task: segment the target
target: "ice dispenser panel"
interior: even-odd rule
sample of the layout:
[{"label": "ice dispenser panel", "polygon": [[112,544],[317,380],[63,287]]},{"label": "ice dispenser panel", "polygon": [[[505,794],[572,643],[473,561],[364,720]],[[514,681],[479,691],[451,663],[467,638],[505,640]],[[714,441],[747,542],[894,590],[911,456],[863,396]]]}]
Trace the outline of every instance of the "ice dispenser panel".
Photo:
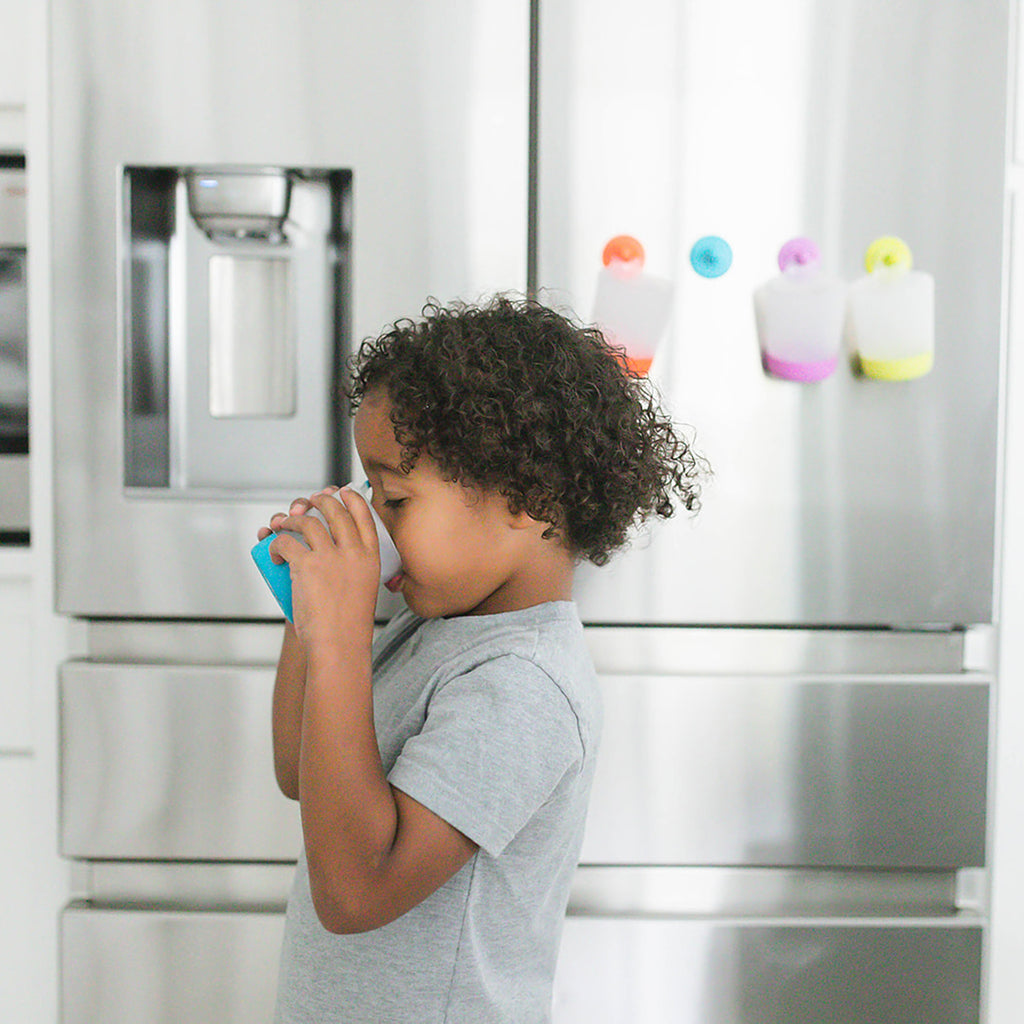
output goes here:
[{"label": "ice dispenser panel", "polygon": [[209,258],[210,313],[209,412],[213,417],[289,417],[295,415],[295,357],[296,339],[289,297],[291,293],[290,263],[283,259],[216,255]]},{"label": "ice dispenser panel", "polygon": [[125,415],[125,486],[186,493],[306,490],[350,475],[344,411],[338,407],[338,378],[347,351],[350,291],[351,172],[273,167],[127,167],[123,173],[124,280],[122,290]]}]

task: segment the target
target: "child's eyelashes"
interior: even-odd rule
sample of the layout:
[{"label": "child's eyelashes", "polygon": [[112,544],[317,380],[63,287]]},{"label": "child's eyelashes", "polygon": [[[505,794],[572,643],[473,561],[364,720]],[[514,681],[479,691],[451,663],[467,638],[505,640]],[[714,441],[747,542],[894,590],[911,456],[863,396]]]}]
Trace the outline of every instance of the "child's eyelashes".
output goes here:
[{"label": "child's eyelashes", "polygon": [[404,498],[395,498],[393,499],[386,499],[382,502],[385,508],[394,509],[401,507],[405,503],[406,499]]}]

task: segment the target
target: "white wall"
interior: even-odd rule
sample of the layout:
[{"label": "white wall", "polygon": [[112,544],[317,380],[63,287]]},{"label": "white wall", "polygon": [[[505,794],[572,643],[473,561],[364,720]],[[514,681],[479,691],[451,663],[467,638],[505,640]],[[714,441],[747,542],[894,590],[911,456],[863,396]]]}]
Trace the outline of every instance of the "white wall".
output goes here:
[{"label": "white wall", "polygon": [[0,0],[0,149],[25,151],[29,167],[29,253],[32,546],[0,549],[0,879],[4,893],[0,922],[0,1021],[12,1024],[56,1024],[58,1017],[58,912],[70,894],[69,868],[57,853],[57,727],[56,668],[72,648],[73,627],[53,614],[50,462],[49,323],[47,286],[47,169],[46,124],[40,113],[46,110],[45,33],[48,4],[41,0]]},{"label": "white wall", "polygon": [[7,106],[23,107],[26,102],[28,87],[28,73],[29,59],[27,49],[32,0],[0,0],[0,108]]},{"label": "white wall", "polygon": [[994,760],[994,809],[991,851],[991,914],[988,1007],[988,1024],[1014,1024],[1024,1018],[1024,94],[1024,74],[1024,33],[1020,30],[1024,5],[1018,0],[1015,48],[1018,73],[1011,121],[1013,136],[1008,182],[1010,236],[1007,248],[1008,320],[1006,415],[1000,641]]},{"label": "white wall", "polygon": [[29,35],[30,8],[26,0],[0,0],[0,151],[23,147],[25,134],[24,115],[26,106],[28,61],[27,46]]}]

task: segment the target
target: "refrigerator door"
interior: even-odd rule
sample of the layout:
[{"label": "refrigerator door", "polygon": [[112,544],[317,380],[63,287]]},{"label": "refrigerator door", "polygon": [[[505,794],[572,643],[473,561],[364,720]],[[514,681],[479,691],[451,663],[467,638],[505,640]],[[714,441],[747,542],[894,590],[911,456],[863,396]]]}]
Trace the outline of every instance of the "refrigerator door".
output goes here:
[{"label": "refrigerator door", "polygon": [[955,870],[986,865],[990,674],[963,671],[963,641],[954,634],[885,634],[856,631],[622,629],[613,627],[586,630],[599,676],[606,715],[581,856],[583,865],[687,865],[834,869]]},{"label": "refrigerator door", "polygon": [[[984,862],[989,677],[963,671],[964,637],[829,630],[692,630],[603,628],[586,631],[606,703],[605,728],[582,855],[570,899],[556,984],[554,1020],[561,1024],[629,1021],[769,1024],[828,1020],[910,1022],[915,1003],[928,1023],[978,1021],[979,900]],[[278,638],[276,627],[98,623],[89,627],[95,662],[68,662],[62,668],[61,850],[88,879],[87,899],[63,914],[64,1024],[98,1021],[227,1022],[271,1019],[284,903],[302,840],[297,805],[279,795],[273,779],[269,708]],[[228,663],[244,649],[251,666]]]},{"label": "refrigerator door", "polygon": [[[570,915],[565,926],[555,985],[552,1020],[558,1024],[789,1024],[820,1024],[824,1006],[833,1024],[884,1021],[888,1024],[970,1024],[979,1020],[981,928],[949,922],[787,923],[641,918],[610,918]],[[72,904],[62,915],[62,940],[66,964],[62,985],[62,1024],[126,1024],[144,1020],[161,1024],[244,1024],[272,1019],[284,915],[271,911],[248,912],[103,909]]]},{"label": "refrigerator door", "polygon": [[[340,268],[352,301],[341,313],[346,347],[419,310],[430,295],[443,302],[526,285],[528,58],[529,4],[477,0],[415,5],[394,1],[356,3],[190,0],[172,6],[151,0],[125,6],[98,0],[54,0],[51,19],[52,226],[57,602],[61,612],[86,616],[270,619],[280,614],[248,557],[258,527],[294,497],[295,444],[250,444],[237,456],[273,478],[269,463],[280,463],[282,484],[253,494],[214,486],[184,494],[126,483],[124,407],[139,395],[125,394],[122,366],[134,340],[124,335],[125,261],[145,262],[125,241],[124,175],[169,169],[184,182],[189,168],[305,168],[350,176]],[[185,273],[173,239],[152,265],[169,279],[171,296]],[[348,420],[331,374],[319,374],[331,418]],[[166,224],[155,213],[143,240],[166,238]],[[151,309],[153,336],[164,335],[160,309]],[[141,438],[131,459],[142,462],[146,439]],[[304,493],[333,481],[309,478]],[[191,332],[178,327],[185,344],[196,341]]]},{"label": "refrigerator door", "polygon": [[[759,670],[741,670],[742,661],[711,639],[671,630],[588,630],[598,667],[606,719],[581,859],[592,866],[678,864],[951,870],[985,865],[989,676],[920,670],[921,664],[941,668],[954,654],[952,643],[872,645],[853,635],[830,631],[819,644],[813,634],[768,633],[767,643],[740,635],[764,663]],[[62,669],[62,850],[68,857],[110,860],[293,861],[302,842],[297,804],[281,796],[274,781],[269,711],[274,674],[272,666],[130,664],[69,661]],[[899,675],[877,668],[882,656],[905,667]],[[696,668],[686,675],[676,666],[689,662]]]},{"label": "refrigerator door", "polygon": [[[646,249],[645,271],[674,284],[673,314],[649,372],[676,419],[694,428],[696,446],[713,466],[701,514],[650,527],[627,554],[603,569],[581,572],[576,593],[587,621],[714,624],[944,625],[992,621],[997,459],[1009,2],[945,0],[742,3],[550,0],[541,5],[538,278],[543,297],[591,319],[604,244],[623,232],[637,237]],[[899,235],[913,250],[914,266],[935,276],[935,365],[930,374],[897,384],[858,376],[844,356],[834,374],[812,385],[770,378],[761,369],[753,306],[754,291],[779,273],[775,254],[794,236],[810,236],[821,250],[824,269],[850,282],[864,274],[864,250],[881,235]],[[690,265],[691,246],[708,234],[722,237],[733,250],[732,269],[717,278],[700,277]]]},{"label": "refrigerator door", "polygon": [[602,682],[606,719],[581,859],[584,864],[662,864],[827,866],[851,868],[955,868],[985,865],[988,713],[988,686],[983,678],[954,683],[940,678],[703,677],[603,676]]},{"label": "refrigerator door", "polygon": [[[786,923],[570,916],[565,925],[553,1000],[554,1024],[671,1024],[820,1024],[823,1006],[834,1024],[884,1020],[888,1024],[970,1024],[979,1020],[981,928],[948,922]],[[73,904],[63,913],[62,939],[66,963],[62,985],[62,1024],[119,1024],[144,1020],[164,1024],[246,1024],[272,1019],[284,915],[274,912],[249,912],[98,909]]]}]

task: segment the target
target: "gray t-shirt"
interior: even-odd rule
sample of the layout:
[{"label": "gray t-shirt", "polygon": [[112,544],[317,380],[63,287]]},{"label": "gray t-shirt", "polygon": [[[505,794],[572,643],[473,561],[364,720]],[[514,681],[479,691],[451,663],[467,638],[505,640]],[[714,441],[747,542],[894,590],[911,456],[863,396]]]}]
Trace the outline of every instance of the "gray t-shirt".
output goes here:
[{"label": "gray t-shirt", "polygon": [[551,986],[569,888],[579,854],[602,717],[596,679],[574,604],[554,601],[508,614],[424,620],[400,611],[374,643],[374,715],[380,754],[390,782],[472,838],[481,847],[463,868],[423,902],[383,928],[355,935],[332,935],[321,926],[312,905],[306,861],[301,854],[289,901],[281,966],[276,1020],[282,1024],[539,1024],[550,1019]]}]

